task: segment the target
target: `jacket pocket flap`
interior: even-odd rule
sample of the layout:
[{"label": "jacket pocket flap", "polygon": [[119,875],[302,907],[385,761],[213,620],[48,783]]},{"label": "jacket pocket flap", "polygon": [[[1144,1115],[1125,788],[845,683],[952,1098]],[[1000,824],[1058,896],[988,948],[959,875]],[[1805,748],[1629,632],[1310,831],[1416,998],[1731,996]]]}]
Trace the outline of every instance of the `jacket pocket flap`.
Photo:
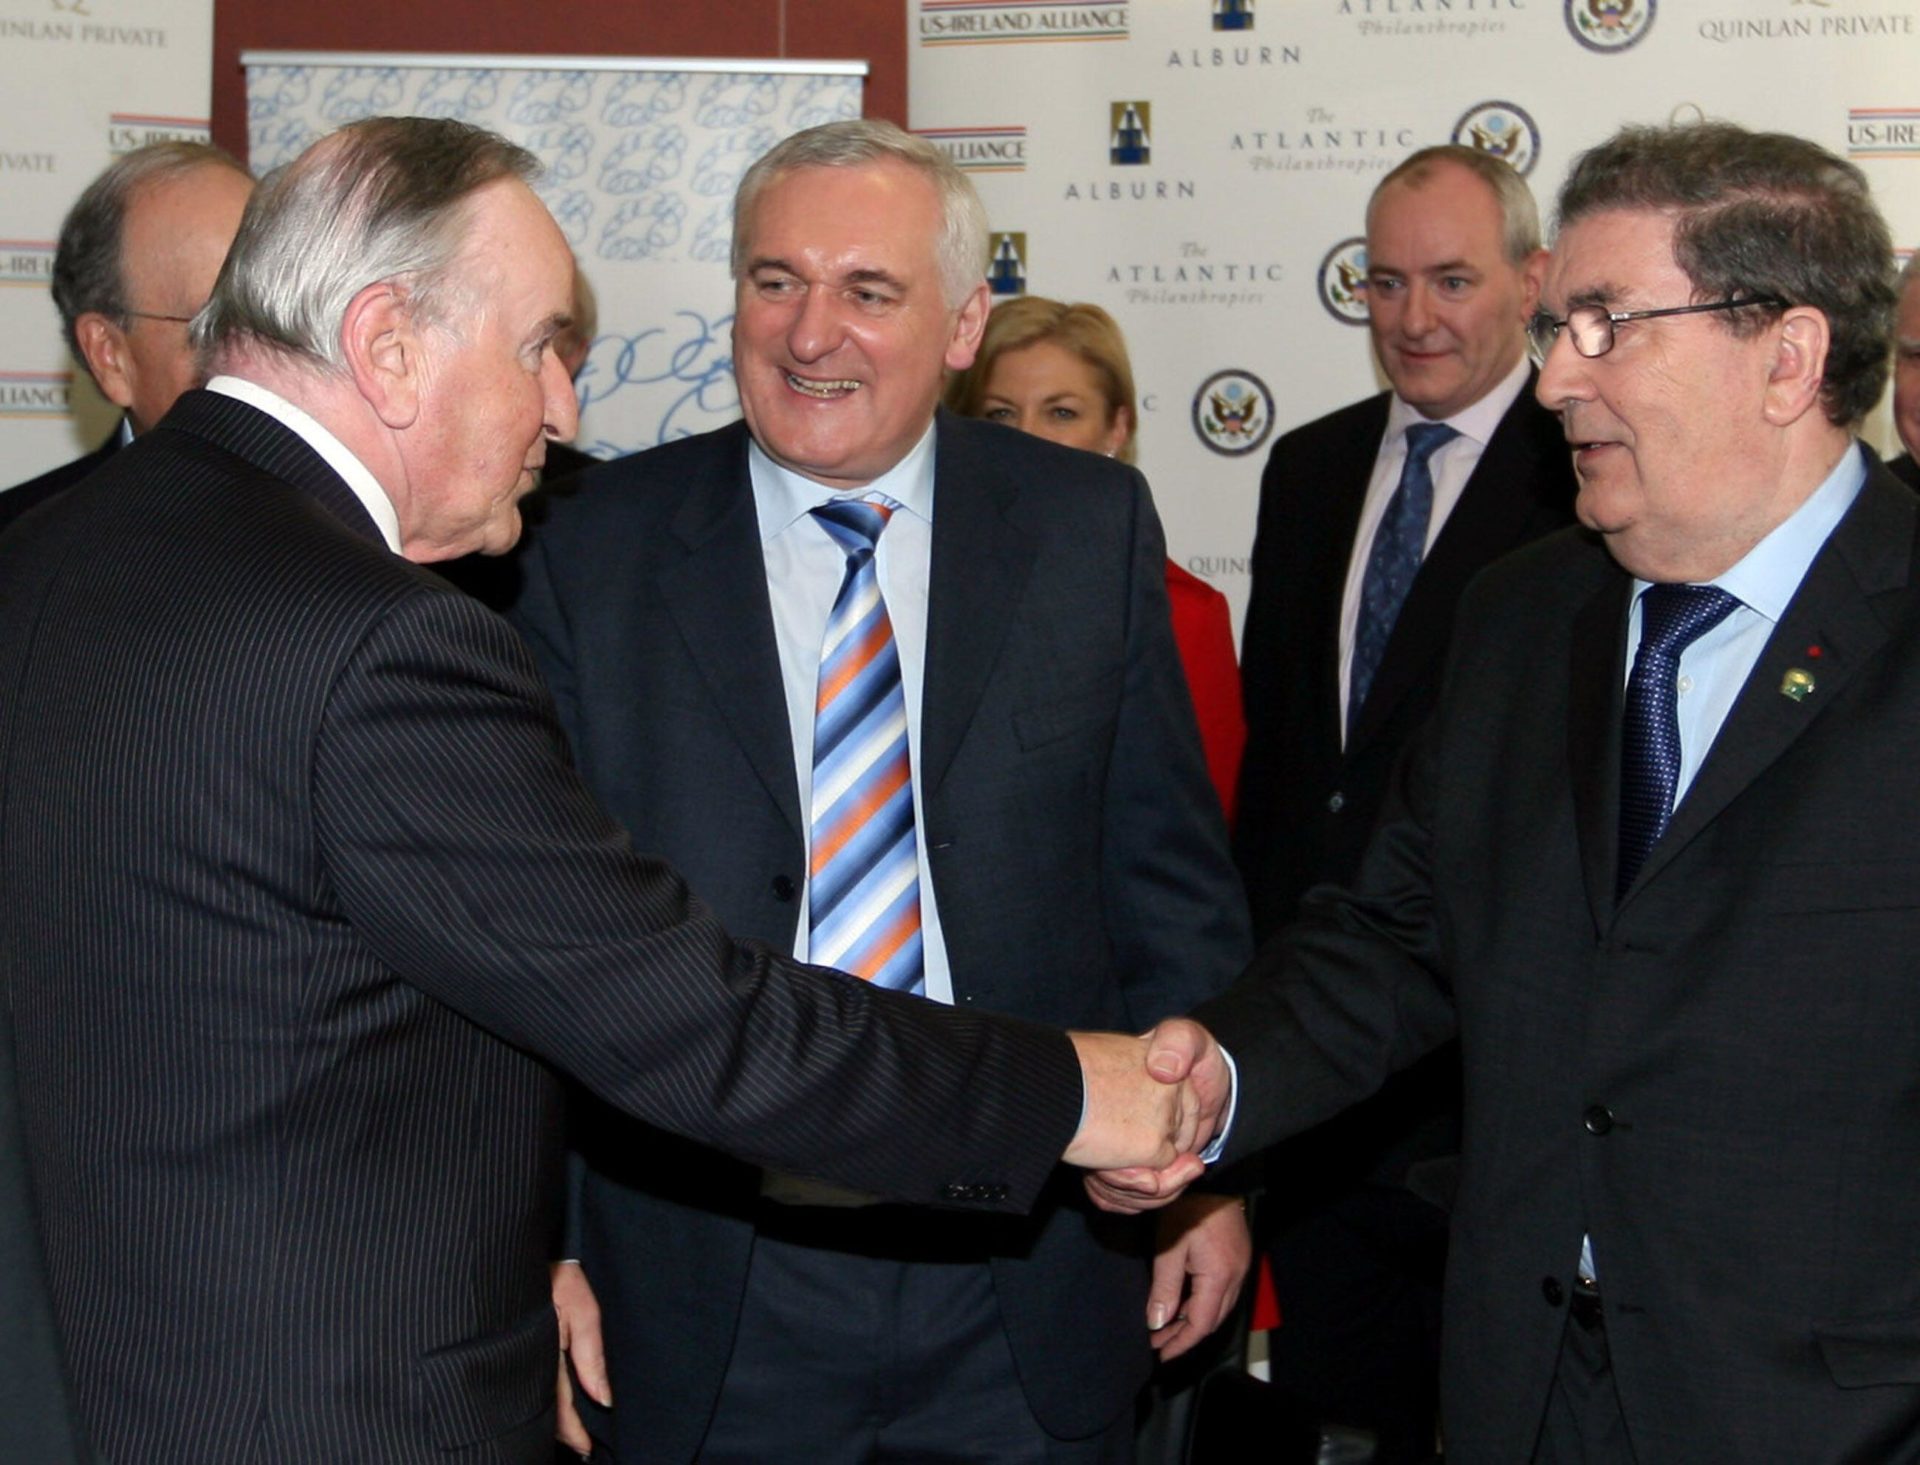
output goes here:
[{"label": "jacket pocket flap", "polygon": [[496,1438],[521,1426],[551,1405],[558,1361],[557,1319],[550,1305],[544,1305],[511,1328],[443,1347],[422,1355],[415,1367],[428,1417],[441,1449],[459,1449]]},{"label": "jacket pocket flap", "polygon": [[1813,1335],[1835,1383],[1846,1389],[1891,1384],[1920,1384],[1920,1313],[1911,1312],[1814,1323]]},{"label": "jacket pocket flap", "polygon": [[1116,720],[1122,683],[1122,674],[1116,670],[1091,682],[1060,689],[1017,710],[1012,716],[1015,733],[1022,747],[1028,751]]}]

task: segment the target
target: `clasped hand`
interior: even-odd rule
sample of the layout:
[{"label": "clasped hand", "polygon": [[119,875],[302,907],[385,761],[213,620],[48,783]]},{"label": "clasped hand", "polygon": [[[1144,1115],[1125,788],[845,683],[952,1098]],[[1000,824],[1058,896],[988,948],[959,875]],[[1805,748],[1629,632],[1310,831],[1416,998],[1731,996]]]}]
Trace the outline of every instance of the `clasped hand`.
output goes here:
[{"label": "clasped hand", "polygon": [[1229,1072],[1221,1050],[1204,1028],[1188,1019],[1173,1017],[1138,1039],[1116,1034],[1072,1033],[1086,1085],[1086,1116],[1063,1158],[1092,1172],[1085,1182],[1095,1204],[1106,1210],[1130,1213],[1166,1206],[1205,1170],[1200,1155],[1216,1132],[1232,1095]]}]

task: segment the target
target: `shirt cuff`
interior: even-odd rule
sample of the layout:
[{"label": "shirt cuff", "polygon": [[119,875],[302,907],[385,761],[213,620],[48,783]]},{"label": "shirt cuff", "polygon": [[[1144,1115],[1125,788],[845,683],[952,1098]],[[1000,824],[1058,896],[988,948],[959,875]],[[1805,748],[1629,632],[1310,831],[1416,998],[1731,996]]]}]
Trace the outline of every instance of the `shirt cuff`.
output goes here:
[{"label": "shirt cuff", "polygon": [[1222,1045],[1219,1050],[1228,1070],[1229,1078],[1229,1099],[1220,1124],[1213,1138],[1199,1156],[1203,1163],[1211,1164],[1218,1160],[1225,1148],[1237,1108],[1238,1069],[1232,1054]]}]

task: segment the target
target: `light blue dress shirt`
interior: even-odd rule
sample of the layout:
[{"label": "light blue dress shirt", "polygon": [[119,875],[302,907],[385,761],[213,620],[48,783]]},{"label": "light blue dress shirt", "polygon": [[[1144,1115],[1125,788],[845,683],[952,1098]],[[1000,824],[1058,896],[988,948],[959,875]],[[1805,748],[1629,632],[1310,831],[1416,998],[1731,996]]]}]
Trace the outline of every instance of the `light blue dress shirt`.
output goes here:
[{"label": "light blue dress shirt", "polygon": [[[1730,569],[1708,582],[1732,595],[1741,603],[1721,622],[1698,637],[1681,653],[1676,682],[1676,712],[1681,745],[1681,762],[1675,790],[1675,809],[1679,806],[1778,623],[1797,592],[1809,566],[1854,501],[1865,481],[1866,463],[1858,446],[1847,451],[1813,494]],[[1621,674],[1623,687],[1629,679],[1642,634],[1642,597],[1652,582],[1635,579]],[[1591,1236],[1583,1238],[1579,1272],[1585,1278],[1597,1279]]]},{"label": "light blue dress shirt", "polygon": [[[888,497],[901,505],[880,537],[875,555],[876,572],[892,626],[902,674],[916,829],[926,830],[921,781],[921,722],[934,496],[934,427],[931,423],[916,445],[888,472],[862,488],[838,492],[775,463],[755,442],[749,446],[749,472],[759,526],[776,640],[788,711],[802,821],[809,822],[815,713],[820,659],[828,619],[845,573],[846,555],[810,511],[837,498]],[[933,886],[921,843],[920,865],[921,926],[926,997],[951,1004],[953,997],[951,972]],[[793,954],[806,961],[810,947],[810,889],[802,892]]]}]

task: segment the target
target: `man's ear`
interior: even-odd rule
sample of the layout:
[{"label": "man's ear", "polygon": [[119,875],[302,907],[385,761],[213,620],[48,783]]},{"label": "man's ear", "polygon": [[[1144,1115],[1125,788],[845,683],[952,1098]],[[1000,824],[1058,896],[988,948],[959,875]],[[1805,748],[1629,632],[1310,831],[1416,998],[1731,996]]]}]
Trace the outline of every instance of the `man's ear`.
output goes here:
[{"label": "man's ear", "polygon": [[77,317],[74,324],[74,334],[85,363],[104,397],[124,411],[131,407],[133,394],[129,372],[125,334],[122,327],[99,312],[86,312]]},{"label": "man's ear", "polygon": [[1520,269],[1522,293],[1521,321],[1523,326],[1530,320],[1537,308],[1550,258],[1549,251],[1541,247],[1530,254]]},{"label": "man's ear", "polygon": [[961,371],[971,365],[978,351],[992,303],[992,297],[986,284],[983,280],[969,295],[958,310],[943,362],[950,371]]},{"label": "man's ear", "polygon": [[1821,410],[1819,402],[1831,332],[1826,316],[1816,308],[1798,305],[1787,310],[1778,324],[1776,346],[1769,370],[1763,412],[1767,422],[1784,427],[1811,410]]},{"label": "man's ear", "polygon": [[400,431],[411,426],[417,418],[424,387],[422,341],[406,290],[389,282],[367,286],[350,301],[341,324],[341,347],[350,375],[359,394],[387,427]]}]

